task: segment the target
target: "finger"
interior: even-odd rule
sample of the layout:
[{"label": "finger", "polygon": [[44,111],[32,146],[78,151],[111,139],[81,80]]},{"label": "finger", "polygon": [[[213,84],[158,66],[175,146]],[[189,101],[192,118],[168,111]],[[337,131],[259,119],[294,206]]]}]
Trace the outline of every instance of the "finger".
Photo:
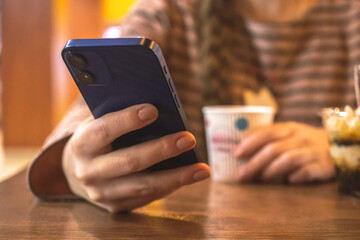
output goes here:
[{"label": "finger", "polygon": [[309,149],[301,148],[297,148],[295,149],[291,149],[279,155],[274,161],[270,162],[268,166],[263,170],[259,178],[264,181],[269,181],[269,180],[277,178],[278,176],[282,176],[287,175],[294,171],[298,168],[314,160],[314,154]]},{"label": "finger", "polygon": [[234,152],[235,156],[239,158],[252,156],[257,151],[263,146],[270,142],[278,140],[284,138],[288,136],[292,133],[292,129],[287,127],[283,127],[283,124],[277,124],[264,128],[258,129],[254,131],[249,135],[245,137],[237,147]]},{"label": "finger", "polygon": [[[93,200],[91,195],[90,199],[88,196],[87,200],[93,204],[112,213],[116,213],[130,211],[134,209],[148,204],[155,200],[160,199],[158,198],[154,198],[154,196],[140,197],[131,198],[123,199],[119,199],[111,201],[101,201]],[[97,198],[96,196],[95,199]]]},{"label": "finger", "polygon": [[296,184],[301,183],[309,182],[317,180],[327,180],[331,178],[334,174],[333,172],[333,168],[327,168],[323,166],[319,163],[318,162],[314,162],[314,163],[309,164],[302,167],[298,170],[291,174],[288,179],[290,183]]},{"label": "finger", "polygon": [[115,112],[107,114],[93,121],[79,129],[72,138],[72,143],[71,147],[74,152],[80,154],[85,154],[89,155],[97,153],[106,147],[118,137],[127,133],[141,128],[155,121],[158,115],[157,109],[152,104],[140,104]]},{"label": "finger", "polygon": [[270,143],[265,146],[257,153],[244,165],[240,166],[238,173],[238,177],[239,181],[249,181],[254,179],[263,170],[264,170],[267,165],[281,154],[293,148],[299,147],[299,142],[295,138],[287,139]]},{"label": "finger", "polygon": [[154,200],[164,196],[174,191],[180,187],[186,185],[203,180],[210,176],[210,168],[205,164],[200,163],[174,169],[150,173],[133,174],[132,176],[121,177],[99,185],[94,188],[88,188],[87,194],[92,201],[101,202],[108,202],[136,198],[150,198]]},{"label": "finger", "polygon": [[131,147],[117,150],[97,157],[87,164],[84,172],[78,173],[85,176],[78,176],[87,183],[96,180],[101,181],[105,179],[110,179],[116,177],[122,176],[141,171],[155,164],[164,160],[178,155],[193,148],[196,143],[194,136],[188,132],[179,132],[174,134],[168,135],[161,138],[142,143]]},{"label": "finger", "polygon": [[[167,186],[159,184],[156,186],[163,186],[163,188],[157,190],[159,190],[160,191],[155,191],[155,194],[144,196],[146,197],[140,197],[129,199],[127,199],[123,201],[119,204],[112,205],[110,211],[112,212],[129,211],[134,209],[148,204],[154,201],[164,197],[168,195],[180,187],[189,184],[206,179],[210,176],[210,170],[207,165],[203,164],[205,168],[205,169],[197,171],[193,174],[192,179],[185,180],[182,184],[180,179],[180,184],[175,182],[173,186]],[[168,181],[169,178],[165,177],[163,179],[159,179],[163,182]]]}]

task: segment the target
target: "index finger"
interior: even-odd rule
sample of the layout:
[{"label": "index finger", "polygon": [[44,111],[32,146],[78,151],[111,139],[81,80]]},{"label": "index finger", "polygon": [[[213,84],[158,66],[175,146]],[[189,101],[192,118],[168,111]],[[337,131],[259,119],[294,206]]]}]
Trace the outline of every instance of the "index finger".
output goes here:
[{"label": "index finger", "polygon": [[87,182],[91,182],[95,181],[99,182],[105,179],[109,179],[139,172],[161,161],[178,155],[193,148],[196,143],[194,136],[188,132],[178,132],[173,134],[167,135],[157,139],[152,140],[131,146],[131,147],[119,149],[106,154],[100,155],[94,158],[86,164],[86,168],[81,177]]},{"label": "index finger", "polygon": [[158,115],[157,109],[151,104],[138,104],[119,111],[110,113],[92,121],[84,126],[76,132],[72,138],[72,150],[80,154],[92,155],[99,152],[113,142],[117,138],[127,133],[141,128],[155,121]]},{"label": "index finger", "polygon": [[291,134],[291,129],[287,127],[286,128],[284,124],[275,124],[270,126],[255,130],[249,135],[244,138],[241,142],[236,148],[234,153],[236,157],[248,157],[253,155],[258,150],[263,146],[268,143],[285,137]]}]

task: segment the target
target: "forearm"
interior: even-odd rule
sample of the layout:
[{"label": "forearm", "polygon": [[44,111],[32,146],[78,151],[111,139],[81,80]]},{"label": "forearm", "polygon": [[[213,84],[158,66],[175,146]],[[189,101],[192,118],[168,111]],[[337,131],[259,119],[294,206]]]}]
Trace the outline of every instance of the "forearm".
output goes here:
[{"label": "forearm", "polygon": [[82,122],[91,115],[86,105],[83,100],[79,98],[74,104],[71,109],[61,122],[49,136],[38,154],[31,164],[28,170],[28,180],[29,186],[34,195],[42,199],[49,200],[55,200],[70,199],[75,197],[72,193],[69,187],[62,169],[62,156],[64,147],[74,131],[79,125]]}]

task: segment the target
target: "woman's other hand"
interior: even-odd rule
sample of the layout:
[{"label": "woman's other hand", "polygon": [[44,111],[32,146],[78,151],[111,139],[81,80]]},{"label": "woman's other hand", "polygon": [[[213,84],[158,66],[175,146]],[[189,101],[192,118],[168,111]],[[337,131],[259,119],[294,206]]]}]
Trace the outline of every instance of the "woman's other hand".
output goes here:
[{"label": "woman's other hand", "polygon": [[329,147],[326,132],[322,129],[299,123],[289,122],[287,123],[278,123],[269,127],[258,129],[247,136],[237,147],[235,151],[235,156],[241,159],[249,159],[249,161],[239,169],[238,174],[239,181],[274,181],[279,179],[284,179],[291,183],[303,183],[317,180],[322,181],[331,179],[335,174],[334,165],[329,153]]}]

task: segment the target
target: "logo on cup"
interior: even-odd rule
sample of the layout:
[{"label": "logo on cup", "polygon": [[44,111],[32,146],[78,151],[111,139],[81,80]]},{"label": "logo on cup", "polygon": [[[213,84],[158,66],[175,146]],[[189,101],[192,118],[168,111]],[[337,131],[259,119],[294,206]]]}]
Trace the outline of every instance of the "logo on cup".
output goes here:
[{"label": "logo on cup", "polygon": [[212,132],[210,140],[211,140],[212,149],[219,152],[227,152],[232,151],[239,142],[239,141],[229,134],[228,131],[220,126],[216,127],[214,127]]},{"label": "logo on cup", "polygon": [[244,131],[247,129],[249,124],[248,125],[248,120],[245,118],[238,118],[235,122],[235,126],[237,130]]}]

